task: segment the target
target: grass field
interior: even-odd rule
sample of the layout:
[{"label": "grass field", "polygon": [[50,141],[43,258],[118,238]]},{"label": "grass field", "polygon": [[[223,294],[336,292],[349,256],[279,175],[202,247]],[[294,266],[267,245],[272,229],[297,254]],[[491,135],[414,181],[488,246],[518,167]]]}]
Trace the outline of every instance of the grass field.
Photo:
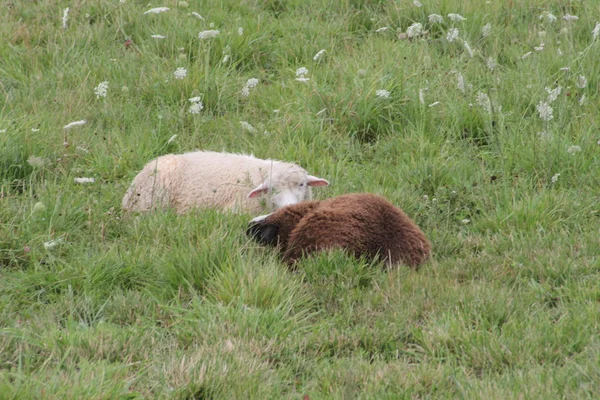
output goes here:
[{"label": "grass field", "polygon": [[[533,1],[386,0],[227,0],[146,2],[130,0],[0,1],[0,50],[0,399],[160,398],[191,399],[451,398],[596,399],[600,390],[600,1]],[[355,191],[381,194],[410,214],[432,242],[433,258],[417,271],[404,267],[389,271],[334,251],[303,260],[294,273],[278,260],[276,252],[250,241],[244,233],[251,215],[226,215],[210,209],[178,217],[173,211],[131,216],[121,213],[121,197],[143,164],[159,155],[198,149],[238,152],[295,162],[332,183],[313,192],[318,199]],[[169,11],[146,13],[163,6]]]}]

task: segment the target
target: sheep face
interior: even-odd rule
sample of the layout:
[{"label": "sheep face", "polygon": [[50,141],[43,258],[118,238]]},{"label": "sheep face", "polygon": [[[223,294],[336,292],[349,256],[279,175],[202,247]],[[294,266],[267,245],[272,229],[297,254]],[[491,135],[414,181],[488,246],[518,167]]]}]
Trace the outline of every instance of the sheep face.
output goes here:
[{"label": "sheep face", "polygon": [[256,198],[260,196],[266,196],[266,203],[270,210],[277,210],[286,206],[296,204],[306,200],[310,200],[312,197],[311,187],[329,186],[329,182],[324,179],[309,175],[302,171],[295,171],[292,173],[288,172],[274,174],[272,178],[268,178],[261,184],[249,193],[248,198]]}]

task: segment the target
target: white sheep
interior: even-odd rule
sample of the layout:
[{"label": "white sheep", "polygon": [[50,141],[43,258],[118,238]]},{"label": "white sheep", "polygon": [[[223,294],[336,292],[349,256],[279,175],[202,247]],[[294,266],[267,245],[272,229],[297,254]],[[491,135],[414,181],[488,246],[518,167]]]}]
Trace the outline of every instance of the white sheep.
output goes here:
[{"label": "white sheep", "polygon": [[302,168],[295,164],[274,160],[263,160],[250,155],[245,155],[207,151],[198,151],[176,155],[172,154],[162,156],[149,162],[136,177],[123,198],[122,207],[124,211],[148,211],[163,208],[171,207],[181,214],[193,208],[213,208],[225,211],[257,213],[264,209],[275,210],[287,205],[311,199],[311,186],[326,186],[330,184],[327,180],[310,175]]}]

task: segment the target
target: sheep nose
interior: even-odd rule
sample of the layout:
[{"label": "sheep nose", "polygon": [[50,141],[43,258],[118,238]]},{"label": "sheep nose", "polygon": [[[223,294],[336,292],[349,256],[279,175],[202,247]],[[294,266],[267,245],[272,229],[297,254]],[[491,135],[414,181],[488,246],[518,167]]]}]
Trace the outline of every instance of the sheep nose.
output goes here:
[{"label": "sheep nose", "polygon": [[248,227],[246,231],[247,236],[254,238],[260,235],[260,222],[256,222],[252,221],[248,224]]}]

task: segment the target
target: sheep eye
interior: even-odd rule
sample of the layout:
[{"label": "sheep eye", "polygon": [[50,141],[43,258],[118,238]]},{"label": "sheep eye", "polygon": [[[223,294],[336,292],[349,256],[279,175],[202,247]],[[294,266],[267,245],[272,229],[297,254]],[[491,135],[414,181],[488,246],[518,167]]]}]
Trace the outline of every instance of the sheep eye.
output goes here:
[{"label": "sheep eye", "polygon": [[298,186],[303,187],[304,185],[304,183],[302,183]]}]

